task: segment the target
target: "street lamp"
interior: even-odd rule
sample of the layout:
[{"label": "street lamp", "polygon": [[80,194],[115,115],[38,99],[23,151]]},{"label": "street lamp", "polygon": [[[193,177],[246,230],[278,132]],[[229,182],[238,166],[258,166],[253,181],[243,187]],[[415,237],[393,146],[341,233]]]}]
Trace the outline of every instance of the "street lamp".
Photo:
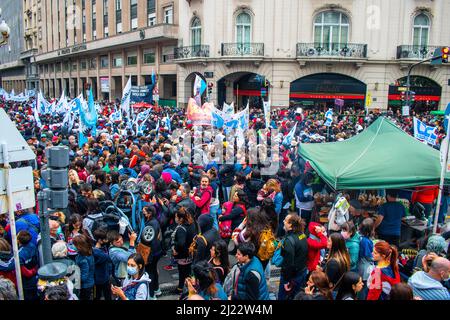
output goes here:
[{"label": "street lamp", "polygon": [[[3,21],[0,24],[0,47],[7,44],[10,34],[10,29],[8,25],[6,24],[5,20],[1,20]],[[0,7],[0,19],[1,17],[1,11],[2,11]]]}]

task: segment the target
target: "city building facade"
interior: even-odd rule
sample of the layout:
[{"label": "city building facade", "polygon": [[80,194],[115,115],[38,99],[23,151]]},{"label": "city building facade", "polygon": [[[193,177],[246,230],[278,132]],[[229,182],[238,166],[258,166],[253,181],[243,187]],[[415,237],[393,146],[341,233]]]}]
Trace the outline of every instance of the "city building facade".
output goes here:
[{"label": "city building facade", "polygon": [[42,0],[23,0],[23,10],[24,32],[23,36],[24,44],[24,49],[20,56],[21,59],[25,67],[26,85],[26,89],[31,90],[39,89],[39,79],[38,68],[35,57],[38,52],[39,45],[42,45],[42,27],[38,26],[42,19]]},{"label": "city building facade", "polygon": [[10,35],[8,45],[0,46],[0,86],[6,90],[10,91],[14,89],[15,93],[20,93],[26,89],[26,82],[25,67],[23,62],[21,59],[21,54],[24,50],[23,31],[23,1],[5,0],[0,0],[0,7],[2,10],[2,17],[10,28]]},{"label": "city building facade", "polygon": [[131,76],[132,85],[141,86],[151,84],[151,77],[153,70],[158,76],[159,94],[161,100],[176,101],[176,65],[173,61],[173,54],[178,38],[178,1],[166,0],[41,0],[43,16],[41,26],[43,40],[36,59],[39,66],[40,86],[47,97],[59,97],[64,89],[67,96],[74,97],[90,84],[96,98],[106,100],[121,99],[123,87]]},{"label": "city building facade", "polygon": [[[217,104],[237,102],[241,109],[249,100],[251,105],[261,105],[263,100],[270,100],[273,107],[302,106],[321,106],[325,108],[336,105],[352,106],[385,109],[389,106],[401,107],[401,91],[405,85],[409,66],[423,59],[432,57],[436,48],[450,44],[450,30],[446,22],[450,12],[450,2],[445,0],[343,0],[339,1],[319,0],[219,0],[212,1],[192,0],[179,1],[179,43],[175,51],[175,60],[177,64],[177,101],[179,106],[185,106],[192,93],[192,86],[196,73],[213,86],[211,100]],[[427,63],[416,67],[412,70],[411,87],[415,94],[415,104],[422,108],[444,108],[450,100],[450,65],[433,66]]]}]

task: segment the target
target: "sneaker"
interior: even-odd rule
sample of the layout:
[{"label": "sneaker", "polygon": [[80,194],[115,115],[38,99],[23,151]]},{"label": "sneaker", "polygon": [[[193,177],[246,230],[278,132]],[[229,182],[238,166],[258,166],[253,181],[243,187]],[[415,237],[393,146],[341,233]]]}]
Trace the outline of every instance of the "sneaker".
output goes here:
[{"label": "sneaker", "polygon": [[157,289],[159,290],[154,291],[154,295],[157,296],[161,296],[162,294],[162,293],[161,289]]},{"label": "sneaker", "polygon": [[167,271],[171,271],[175,269],[172,265],[166,265],[168,266],[164,266],[163,269]]},{"label": "sneaker", "polygon": [[153,296],[151,296],[147,299],[150,300],[157,300],[156,296],[151,297]]}]

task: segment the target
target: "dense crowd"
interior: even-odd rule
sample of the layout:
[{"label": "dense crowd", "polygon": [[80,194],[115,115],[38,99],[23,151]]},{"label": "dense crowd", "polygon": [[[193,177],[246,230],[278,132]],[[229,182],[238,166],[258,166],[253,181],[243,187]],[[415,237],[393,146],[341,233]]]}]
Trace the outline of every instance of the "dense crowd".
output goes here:
[{"label": "dense crowd", "polygon": [[[70,149],[69,188],[69,205],[67,209],[52,212],[49,224],[53,261],[62,263],[44,267],[37,202],[35,209],[15,211],[22,281],[26,300],[46,299],[51,300],[154,300],[161,295],[158,270],[162,256],[171,257],[171,264],[163,267],[168,270],[177,268],[179,276],[177,291],[181,299],[228,300],[387,300],[450,300],[449,287],[448,232],[423,238],[409,251],[399,247],[401,217],[405,216],[405,208],[398,200],[398,190],[386,190],[387,202],[379,206],[377,219],[361,216],[361,203],[351,201],[349,220],[332,231],[320,222],[312,187],[324,192],[331,192],[305,161],[298,156],[299,143],[314,143],[345,140],[361,132],[382,114],[377,112],[349,109],[335,116],[331,128],[324,126],[325,111],[288,109],[272,111],[270,127],[279,129],[282,139],[297,122],[297,130],[291,143],[280,148],[280,156],[273,158],[280,163],[279,170],[274,176],[261,175],[262,164],[249,164],[248,158],[243,158],[235,164],[219,163],[206,157],[179,158],[184,143],[170,135],[176,128],[195,129],[182,110],[160,107],[152,111],[143,131],[137,134],[123,123],[111,121],[109,117],[116,109],[113,103],[101,103],[97,133],[82,146],[78,144],[77,123],[71,131],[62,125],[63,115],[41,115],[41,129],[35,124],[32,103],[16,103],[0,100],[0,107],[5,109],[37,156],[31,164],[34,170],[34,185],[36,194],[47,186],[40,173],[46,168],[45,148],[61,145]],[[8,215],[0,215],[0,299],[17,299],[16,280]],[[138,225],[134,228],[121,224],[108,224],[105,218],[105,209],[112,202],[116,207],[133,200],[143,205],[133,207]],[[412,119],[389,110],[384,116],[391,118],[401,129],[413,135]],[[440,142],[445,136],[442,119],[426,113],[417,116],[426,123],[437,127]],[[260,109],[251,109],[249,129],[265,129],[264,116]],[[281,268],[277,297],[269,285],[271,265]],[[131,197],[122,197],[131,187],[149,185],[149,191],[135,190]],[[418,190],[412,194],[418,202],[426,198],[430,190]],[[209,144],[191,147],[206,153]],[[153,237],[147,238],[145,230],[152,230]],[[170,125],[160,120],[169,115]],[[432,196],[430,211],[437,198]],[[219,134],[223,140],[226,135],[222,129]],[[233,255],[237,263],[231,265],[230,260]]]}]

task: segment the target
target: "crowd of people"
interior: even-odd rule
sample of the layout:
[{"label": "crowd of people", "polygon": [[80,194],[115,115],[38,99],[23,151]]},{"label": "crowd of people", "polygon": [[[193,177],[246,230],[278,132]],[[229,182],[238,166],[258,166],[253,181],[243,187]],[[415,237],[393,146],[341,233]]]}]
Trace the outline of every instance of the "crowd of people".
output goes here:
[{"label": "crowd of people", "polygon": [[[324,126],[324,111],[293,109],[272,111],[271,126],[280,130],[282,136],[286,136],[297,122],[298,128],[292,143],[281,147],[279,157],[280,169],[274,176],[261,175],[262,165],[250,164],[247,157],[234,164],[179,159],[182,143],[170,135],[177,128],[193,129],[192,123],[186,119],[182,110],[161,107],[153,112],[141,134],[135,134],[122,123],[111,121],[108,116],[115,110],[114,104],[104,103],[99,115],[97,133],[82,146],[78,144],[77,124],[71,132],[62,125],[62,115],[41,115],[42,128],[35,125],[32,103],[14,103],[0,99],[0,107],[5,109],[37,156],[33,163],[35,194],[47,186],[40,173],[47,167],[45,149],[54,146],[66,146],[70,149],[69,188],[69,204],[67,209],[52,212],[49,224],[53,262],[59,262],[50,272],[43,264],[38,202],[33,209],[16,211],[16,228],[24,296],[26,300],[112,300],[155,300],[162,294],[158,275],[162,256],[171,257],[171,264],[163,267],[168,270],[176,268],[179,274],[177,292],[182,300],[410,300],[450,300],[449,287],[448,233],[426,237],[415,249],[423,249],[410,261],[415,265],[412,272],[404,273],[402,261],[405,257],[398,243],[399,222],[404,210],[397,206],[397,190],[387,190],[388,202],[379,208],[379,219],[363,218],[358,214],[358,204],[352,203],[350,219],[337,231],[332,231],[320,222],[310,186],[319,178],[305,161],[298,157],[298,144],[345,140],[361,132],[382,114],[351,109],[335,116],[331,129]],[[151,192],[137,194],[145,204],[138,214],[142,217],[141,226],[133,230],[106,227],[96,220],[104,211],[104,202],[116,201],[126,181],[151,183]],[[0,215],[0,300],[17,299],[16,279],[10,226],[7,215]],[[394,120],[400,128],[412,135],[412,118],[389,111],[385,115]],[[265,128],[262,111],[253,109],[250,113],[250,127],[257,130]],[[423,121],[438,128],[440,142],[445,135],[442,120],[427,114],[420,114]],[[274,265],[280,268],[279,286],[275,294],[270,285],[270,272]],[[154,234],[150,241],[145,241],[141,231],[150,226]],[[166,115],[170,116],[171,125],[158,123]]]}]

